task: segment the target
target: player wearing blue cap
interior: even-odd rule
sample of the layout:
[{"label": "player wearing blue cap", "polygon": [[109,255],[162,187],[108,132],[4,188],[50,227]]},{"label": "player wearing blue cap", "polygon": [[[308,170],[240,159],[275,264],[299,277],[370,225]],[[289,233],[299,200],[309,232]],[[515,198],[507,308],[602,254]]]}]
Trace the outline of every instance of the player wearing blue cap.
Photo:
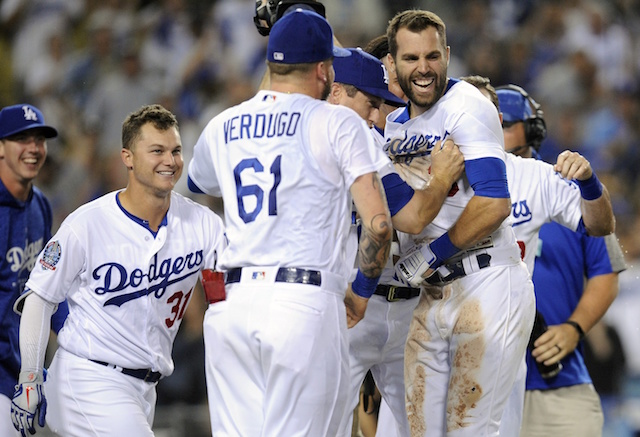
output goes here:
[{"label": "player wearing blue cap", "polygon": [[507,168],[513,203],[512,214],[513,224],[523,257],[532,273],[536,298],[537,316],[526,360],[526,393],[523,369],[517,394],[512,395],[512,406],[523,416],[521,434],[528,437],[554,435],[579,436],[601,436],[603,421],[602,409],[582,357],[580,341],[584,335],[604,314],[617,294],[617,276],[625,267],[622,252],[614,233],[614,219],[607,189],[599,182],[588,161],[579,152],[563,151],[554,166],[541,161],[522,158],[535,157],[546,134],[546,128],[541,107],[523,88],[511,84],[496,89],[496,98],[502,113],[506,149],[512,153],[508,155]]},{"label": "player wearing blue cap", "polygon": [[[272,436],[335,436],[346,406],[346,395],[349,385],[347,328],[361,319],[388,257],[392,225],[377,169],[386,162],[373,156],[373,141],[363,120],[352,110],[320,100],[328,97],[334,79],[333,58],[352,55],[348,50],[335,48],[330,23],[314,12],[297,9],[282,16],[271,28],[267,49],[270,88],[212,118],[194,147],[194,157],[189,166],[189,184],[191,189],[223,198],[229,245],[219,262],[226,273],[227,300],[209,305],[204,322],[207,386],[213,435]],[[363,222],[359,246],[359,270],[350,288],[345,273],[347,236],[350,228],[351,197]]]},{"label": "player wearing blue cap", "polygon": [[[575,235],[582,235],[585,240],[600,241],[603,245],[605,240],[590,238],[585,235],[606,235],[612,232],[614,227],[613,212],[606,187],[602,186],[602,194],[595,199],[588,199],[582,196],[577,183],[566,178],[588,176],[591,167],[584,157],[576,153],[564,153],[557,168],[543,161],[517,156],[513,153],[530,154],[537,151],[546,134],[543,112],[538,104],[520,87],[513,85],[503,86],[495,90],[487,77],[471,76],[462,79],[476,86],[498,109],[503,120],[503,130],[512,130],[505,138],[505,148],[514,151],[506,156],[507,175],[512,201],[512,224],[521,250],[521,254],[530,272],[534,273],[534,260],[536,253],[540,256],[538,233],[544,224],[552,221],[572,230],[578,230]],[[531,354],[527,354],[527,367],[524,361],[502,419],[500,430],[503,435],[519,435],[523,415],[525,396],[525,380],[528,374],[544,375],[544,380],[553,381],[560,368],[555,360],[548,368],[541,361],[537,366]],[[542,313],[538,311],[530,346],[544,329]],[[606,236],[611,251],[620,251],[615,236]],[[538,416],[535,421],[538,427],[547,422]],[[548,434],[562,435],[566,432],[549,432]],[[551,351],[560,352],[554,345]],[[573,272],[582,272],[579,267]],[[556,300],[549,297],[549,303]],[[537,299],[538,307],[542,303]]]},{"label": "player wearing blue cap", "polygon": [[[209,209],[172,191],[183,170],[182,147],[177,120],[173,114],[159,105],[147,105],[130,114],[123,123],[121,157],[128,174],[128,184],[124,189],[112,192],[82,206],[68,216],[34,261],[36,265],[25,284],[26,294],[20,326],[20,347],[22,362],[19,386],[14,396],[11,410],[14,424],[22,433],[33,432],[34,415],[48,406],[46,420],[52,431],[63,436],[151,436],[155,410],[157,381],[173,372],[172,346],[202,269],[216,267],[218,255],[225,247],[224,228],[221,219]],[[58,347],[48,371],[48,378],[43,383],[43,368],[48,332],[44,332],[54,306],[66,298],[69,303],[69,314],[58,336]]]},{"label": "player wearing blue cap", "polygon": [[[3,413],[0,422],[0,435],[5,436],[19,435],[9,419],[10,406],[20,371],[19,336],[19,315],[12,310],[34,265],[38,254],[51,236],[52,212],[48,201],[33,182],[45,162],[47,154],[47,140],[58,136],[56,129],[46,124],[42,112],[32,104],[18,104],[3,108],[0,112],[0,409]],[[54,330],[59,330],[66,314],[66,304],[63,304],[56,315]],[[40,426],[44,426],[44,409],[41,416]]]},{"label": "player wearing blue cap", "polygon": [[[393,266],[401,253],[396,237],[387,263],[375,292],[369,301],[365,318],[349,331],[350,375],[351,386],[347,410],[338,435],[347,436],[351,435],[352,412],[358,401],[358,392],[367,371],[371,369],[380,388],[392,406],[402,434],[408,433],[404,400],[403,355],[409,320],[420,290],[408,287],[396,277]],[[418,232],[435,217],[451,186],[459,176],[463,169],[462,155],[452,142],[438,144],[430,170],[433,181],[424,189],[415,191],[401,179],[390,160],[386,158],[386,165],[378,170],[384,185],[394,228],[406,232]],[[353,109],[369,124],[373,138],[380,138],[375,126],[379,122],[380,106],[384,103],[399,107],[407,104],[388,90],[389,78],[384,64],[378,59],[358,48],[348,48],[351,56],[336,58],[334,62],[335,76],[328,102],[342,105]],[[357,248],[357,233],[355,225],[352,232],[353,243],[347,246],[353,248],[353,254],[347,259],[354,259]],[[376,155],[386,157],[381,144],[377,141],[373,151]]]}]

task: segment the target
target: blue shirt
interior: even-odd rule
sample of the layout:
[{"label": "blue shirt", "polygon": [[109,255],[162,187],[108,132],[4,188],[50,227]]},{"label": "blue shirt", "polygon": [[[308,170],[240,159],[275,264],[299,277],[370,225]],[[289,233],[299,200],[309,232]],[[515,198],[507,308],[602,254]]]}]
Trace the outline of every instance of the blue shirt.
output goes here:
[{"label": "blue shirt", "polygon": [[[12,398],[20,367],[19,340],[19,330],[20,316],[13,311],[13,305],[23,291],[24,286],[40,252],[46,243],[51,238],[52,212],[50,204],[41,191],[34,187],[26,203],[15,199],[0,180],[0,393]],[[66,315],[66,304],[58,307]],[[58,331],[64,320],[64,315],[56,327]]]},{"label": "blue shirt", "polygon": [[[536,257],[533,278],[537,308],[543,315],[548,325],[560,324],[568,320],[578,304],[584,289],[584,279],[596,276],[624,270],[624,263],[618,246],[608,248],[604,237],[592,237],[580,232],[575,232],[559,224],[552,222],[542,226],[539,235],[540,240]],[[583,359],[581,342],[575,351],[561,360],[563,368],[557,376],[544,380],[540,375],[530,351],[527,351],[527,371],[526,390],[544,390],[583,384],[592,382]]]}]

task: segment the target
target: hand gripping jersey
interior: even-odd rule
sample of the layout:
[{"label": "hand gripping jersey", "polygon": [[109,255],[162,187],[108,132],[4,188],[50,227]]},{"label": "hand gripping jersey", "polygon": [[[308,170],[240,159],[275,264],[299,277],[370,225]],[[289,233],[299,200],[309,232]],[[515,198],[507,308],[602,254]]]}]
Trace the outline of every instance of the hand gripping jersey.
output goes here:
[{"label": "hand gripping jersey", "polygon": [[[495,110],[487,99],[483,97],[473,85],[450,78],[447,91],[429,111],[413,119],[409,119],[409,108],[400,108],[388,115],[385,130],[386,148],[389,155],[412,155],[430,158],[430,154],[437,141],[451,138],[459,148],[465,159],[465,163],[482,158],[494,158],[504,161],[505,157],[502,129]],[[447,232],[457,220],[469,201],[475,194],[464,172],[461,177],[453,186],[439,213],[418,237],[412,238],[418,243],[429,242]],[[493,247],[501,247],[510,246],[515,240],[510,224],[510,220],[505,220],[491,236]]]},{"label": "hand gripping jersey", "polygon": [[250,100],[225,111],[211,121],[204,130],[194,149],[194,157],[189,166],[189,179],[202,191],[210,195],[223,197],[229,246],[221,258],[222,268],[277,265],[303,267],[345,275],[347,260],[345,241],[351,225],[351,199],[348,195],[350,186],[358,176],[375,171],[379,165],[371,156],[372,143],[363,147],[362,140],[373,142],[364,122],[354,111],[300,94],[287,94],[269,91],[261,91]]},{"label": "hand gripping jersey", "polygon": [[222,220],[209,209],[172,191],[169,211],[155,237],[150,230],[122,208],[117,201],[117,192],[112,192],[79,208],[66,218],[59,229],[40,254],[26,287],[50,302],[60,302],[67,298],[69,305],[69,315],[58,337],[59,347],[79,357],[106,362],[126,368],[148,368],[168,376],[173,372],[172,344],[202,268],[215,268],[217,258],[225,243]]}]

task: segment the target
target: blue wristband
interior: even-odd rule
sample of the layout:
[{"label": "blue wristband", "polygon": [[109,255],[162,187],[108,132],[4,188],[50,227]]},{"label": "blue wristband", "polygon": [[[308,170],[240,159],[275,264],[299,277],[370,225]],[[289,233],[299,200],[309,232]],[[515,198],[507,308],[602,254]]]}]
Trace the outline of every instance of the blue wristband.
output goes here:
[{"label": "blue wristband", "polygon": [[583,181],[579,180],[575,180],[580,190],[582,198],[586,200],[593,200],[597,199],[602,196],[603,190],[602,185],[594,172],[589,179]]},{"label": "blue wristband", "polygon": [[452,257],[457,253],[461,251],[461,249],[457,247],[452,243],[450,238],[448,232],[447,232],[432,242],[429,246],[431,250],[438,259],[438,262],[441,263],[445,260]]},{"label": "blue wristband", "polygon": [[351,286],[354,293],[362,297],[366,298],[370,298],[373,294],[375,290],[379,280],[379,276],[375,278],[371,278],[367,277],[358,269],[356,277]]}]

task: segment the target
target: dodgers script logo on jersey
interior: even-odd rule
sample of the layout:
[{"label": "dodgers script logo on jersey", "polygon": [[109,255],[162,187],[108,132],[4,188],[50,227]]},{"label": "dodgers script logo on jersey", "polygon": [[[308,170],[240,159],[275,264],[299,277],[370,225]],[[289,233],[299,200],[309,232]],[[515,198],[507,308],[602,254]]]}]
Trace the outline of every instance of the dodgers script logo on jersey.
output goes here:
[{"label": "dodgers script logo on jersey", "polygon": [[[132,300],[152,294],[158,299],[164,295],[168,286],[174,283],[179,282],[193,275],[198,274],[200,270],[199,266],[203,264],[203,252],[200,250],[183,256],[179,256],[174,259],[168,258],[158,262],[157,253],[148,267],[148,271],[144,272],[137,267],[129,273],[126,267],[116,262],[106,263],[99,266],[92,271],[92,277],[98,281],[102,279],[104,285],[95,289],[95,293],[99,295],[118,292],[130,288],[138,288],[146,277],[149,284],[149,288],[142,288],[135,291],[110,298],[105,302],[103,306],[114,305],[119,306]],[[171,278],[172,276],[181,274],[185,269],[189,270],[180,276]]]},{"label": "dodgers script logo on jersey", "polygon": [[24,248],[18,247],[13,247],[8,250],[6,254],[6,260],[10,265],[11,272],[16,272],[19,274],[25,270],[31,271],[35,265],[38,256],[43,244],[43,239],[41,238],[29,244],[26,240]]},{"label": "dodgers script logo on jersey", "polygon": [[388,154],[395,157],[408,155],[405,162],[409,163],[411,159],[422,156],[430,155],[432,150],[437,142],[441,140],[444,140],[451,134],[447,131],[443,136],[435,135],[415,133],[409,138],[407,129],[402,131],[404,136],[390,139],[384,147],[383,150]]}]

